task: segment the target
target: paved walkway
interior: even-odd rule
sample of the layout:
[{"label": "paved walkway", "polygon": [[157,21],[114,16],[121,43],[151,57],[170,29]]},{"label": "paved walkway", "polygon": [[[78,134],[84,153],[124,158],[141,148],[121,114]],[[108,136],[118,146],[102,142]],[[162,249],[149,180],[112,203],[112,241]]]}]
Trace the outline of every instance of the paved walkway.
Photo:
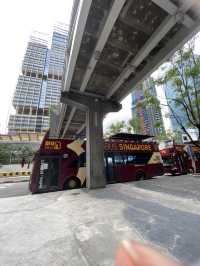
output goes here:
[{"label": "paved walkway", "polygon": [[[104,189],[90,191],[84,190],[74,190],[6,198],[0,198],[0,236],[1,240],[0,257],[1,265],[7,266],[30,265],[82,266],[86,265],[97,266],[113,265],[117,247],[122,239],[136,239],[153,245],[188,265],[194,263],[200,256],[199,250],[200,236],[200,203],[199,199],[200,191],[200,179],[188,176],[169,177],[138,182],[109,185]],[[182,188],[186,196],[180,192]]]}]

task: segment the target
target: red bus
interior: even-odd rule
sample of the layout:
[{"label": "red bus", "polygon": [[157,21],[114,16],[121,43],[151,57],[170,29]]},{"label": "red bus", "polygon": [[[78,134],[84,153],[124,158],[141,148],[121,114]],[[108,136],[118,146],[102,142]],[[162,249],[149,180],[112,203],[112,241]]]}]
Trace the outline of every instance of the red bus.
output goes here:
[{"label": "red bus", "polygon": [[[29,186],[32,193],[77,188],[85,186],[86,182],[86,162],[85,141],[81,140],[55,139],[50,139],[46,136],[41,144],[39,151],[35,154],[32,173]],[[152,178],[154,176],[163,175],[163,168],[160,153],[157,144],[144,142],[144,139],[148,136],[122,133],[122,134],[117,134],[104,142],[104,151],[105,171],[108,184],[109,183],[121,182]]]},{"label": "red bus", "polygon": [[200,148],[196,146],[190,144],[184,145],[186,144],[175,144],[175,142],[170,140],[162,143],[159,146],[160,151],[163,162],[164,172],[167,175],[177,175],[191,173],[200,171]]}]

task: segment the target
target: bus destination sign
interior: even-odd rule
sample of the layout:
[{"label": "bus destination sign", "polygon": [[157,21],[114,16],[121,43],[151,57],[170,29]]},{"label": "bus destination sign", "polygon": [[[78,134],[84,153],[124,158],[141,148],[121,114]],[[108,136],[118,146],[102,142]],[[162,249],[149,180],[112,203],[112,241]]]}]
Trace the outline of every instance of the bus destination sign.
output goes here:
[{"label": "bus destination sign", "polygon": [[44,144],[44,149],[47,150],[61,150],[62,145],[61,141],[57,140],[46,140]]},{"label": "bus destination sign", "polygon": [[123,151],[132,152],[130,151],[137,152],[135,151],[141,152],[139,151],[146,152],[152,152],[152,146],[150,144],[146,144],[128,143],[109,142],[105,142],[105,143],[104,147],[105,151],[114,151],[125,152]]}]

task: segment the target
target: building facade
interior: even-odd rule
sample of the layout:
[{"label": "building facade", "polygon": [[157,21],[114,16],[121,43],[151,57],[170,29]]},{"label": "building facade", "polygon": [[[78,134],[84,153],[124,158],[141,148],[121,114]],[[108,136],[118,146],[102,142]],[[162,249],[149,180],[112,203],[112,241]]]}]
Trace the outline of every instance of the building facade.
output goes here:
[{"label": "building facade", "polygon": [[39,33],[35,33],[30,39],[28,43],[24,58],[22,65],[22,73],[19,77],[13,99],[13,106],[15,110],[15,114],[9,116],[8,129],[8,133],[25,132],[44,132],[49,128],[50,114],[51,108],[59,103],[64,67],[65,52],[66,50],[68,39],[68,33],[66,25],[59,25],[54,28],[51,46],[50,50],[48,47],[48,43],[43,34]]},{"label": "building facade", "polygon": [[161,110],[152,105],[153,106],[138,106],[138,103],[143,101],[144,99],[144,94],[145,90],[149,90],[148,91],[152,96],[157,97],[156,89],[151,78],[147,79],[136,87],[134,89],[132,93],[132,117],[133,119],[137,119],[139,127],[135,130],[136,132],[135,133],[145,134],[149,135],[158,136],[164,133],[164,129],[163,120],[161,112]]}]

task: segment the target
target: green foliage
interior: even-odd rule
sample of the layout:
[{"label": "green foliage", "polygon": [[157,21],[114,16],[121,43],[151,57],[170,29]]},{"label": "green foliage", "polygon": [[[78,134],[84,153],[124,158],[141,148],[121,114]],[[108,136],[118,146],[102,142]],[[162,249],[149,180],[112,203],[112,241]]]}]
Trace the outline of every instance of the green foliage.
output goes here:
[{"label": "green foliage", "polygon": [[114,123],[112,123],[105,133],[105,137],[108,137],[115,134],[122,132],[135,133],[140,134],[141,132],[141,127],[139,118],[135,117],[131,119],[126,123],[125,121],[118,121]]},{"label": "green foliage", "polygon": [[160,128],[161,126],[161,121],[158,121],[154,123],[154,127],[156,128]]},{"label": "green foliage", "polygon": [[125,129],[125,125],[126,125],[125,121],[118,121],[116,122],[111,124],[106,133],[105,136],[108,137],[110,136],[121,132]]},{"label": "green foliage", "polygon": [[57,109],[57,106],[55,105],[51,105],[48,110],[49,114],[50,117]]},{"label": "green foliage", "polygon": [[[157,85],[164,85],[169,81],[173,88],[174,94],[171,98],[167,97],[167,103],[172,114],[179,126],[181,131],[183,131],[191,138],[187,131],[188,126],[198,129],[200,137],[200,56],[193,54],[195,42],[193,38],[191,41],[187,43],[184,47],[176,52],[170,60],[170,63],[165,70],[163,75],[153,82]],[[178,116],[175,107],[178,107],[187,119],[183,121]],[[147,93],[145,101],[147,105],[151,102],[154,105],[154,101],[150,101]],[[155,101],[155,106],[159,106],[156,103]],[[167,96],[167,90],[165,95]]]},{"label": "green foliage", "polygon": [[135,117],[131,119],[130,119],[127,124],[126,129],[127,127],[127,132],[132,133],[139,133],[137,134],[141,133],[141,127],[139,118]]},{"label": "green foliage", "polygon": [[26,160],[27,161],[31,161],[34,154],[38,148],[40,146],[37,144],[0,144],[0,163],[3,164],[16,163],[21,163],[22,158],[24,157]]},{"label": "green foliage", "polygon": [[145,90],[144,93],[144,100],[138,103],[137,106],[138,107],[140,107],[140,103],[142,107],[152,106],[156,108],[160,108],[160,103],[158,99],[147,90]]}]

